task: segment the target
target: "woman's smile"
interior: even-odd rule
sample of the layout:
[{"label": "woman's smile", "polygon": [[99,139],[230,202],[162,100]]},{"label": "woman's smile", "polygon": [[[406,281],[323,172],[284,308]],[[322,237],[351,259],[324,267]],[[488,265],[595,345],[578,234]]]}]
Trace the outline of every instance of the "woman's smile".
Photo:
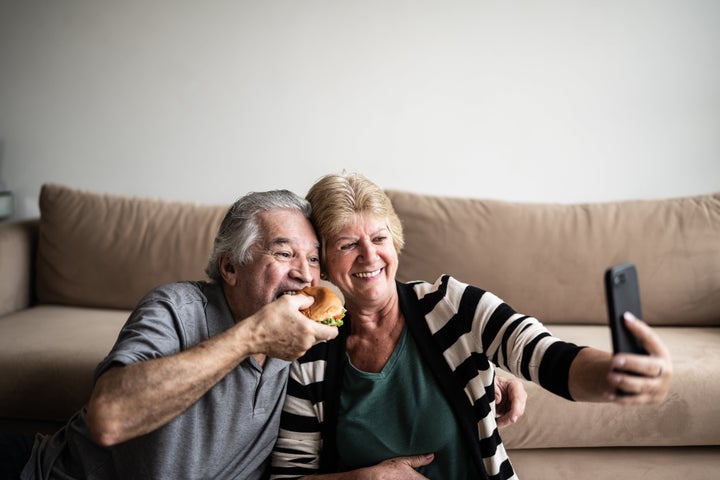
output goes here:
[{"label": "woman's smile", "polygon": [[381,274],[382,270],[383,272],[384,267],[382,267],[378,269],[373,271],[363,272],[357,272],[352,274],[353,277],[364,279],[370,279],[376,277]]}]

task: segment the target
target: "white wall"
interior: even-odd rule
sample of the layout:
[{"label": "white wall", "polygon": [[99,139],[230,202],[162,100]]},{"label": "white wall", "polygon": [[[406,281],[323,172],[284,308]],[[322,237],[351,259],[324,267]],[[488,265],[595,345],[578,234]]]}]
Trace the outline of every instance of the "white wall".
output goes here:
[{"label": "white wall", "polygon": [[676,196],[720,191],[720,4],[717,0],[501,1],[390,0],[182,1],[0,0],[0,177],[17,195],[17,217],[37,215],[37,192],[44,181],[100,191],[227,204],[246,191],[285,187],[303,194],[319,175],[344,169],[362,171],[382,186],[435,193],[516,200],[566,202]]}]

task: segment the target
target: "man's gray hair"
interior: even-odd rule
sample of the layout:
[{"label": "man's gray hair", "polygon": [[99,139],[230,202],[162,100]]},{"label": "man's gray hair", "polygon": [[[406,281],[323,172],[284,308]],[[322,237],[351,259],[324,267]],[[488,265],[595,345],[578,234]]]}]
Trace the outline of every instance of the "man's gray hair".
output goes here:
[{"label": "man's gray hair", "polygon": [[205,271],[210,279],[218,283],[222,282],[219,264],[219,260],[223,255],[227,255],[235,262],[241,265],[252,260],[252,254],[251,247],[261,240],[261,227],[257,217],[260,213],[277,210],[294,210],[302,213],[309,221],[311,217],[311,207],[309,202],[296,194],[287,190],[274,190],[263,192],[251,192],[238,199],[229,209],[220,226],[214,242],[214,247]]}]

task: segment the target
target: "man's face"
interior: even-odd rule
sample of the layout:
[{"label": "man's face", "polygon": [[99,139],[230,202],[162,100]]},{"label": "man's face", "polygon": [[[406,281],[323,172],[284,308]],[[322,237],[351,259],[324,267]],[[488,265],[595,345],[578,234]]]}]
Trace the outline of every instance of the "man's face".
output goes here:
[{"label": "man's face", "polygon": [[286,292],[301,290],[304,286],[318,284],[320,276],[319,243],[311,224],[300,212],[289,210],[277,210],[261,213],[258,218],[261,229],[261,238],[252,248],[252,261],[242,266],[232,263],[233,270],[230,274],[223,264],[229,260],[222,260],[221,269],[225,281],[223,287],[231,309],[236,320],[247,317]]}]

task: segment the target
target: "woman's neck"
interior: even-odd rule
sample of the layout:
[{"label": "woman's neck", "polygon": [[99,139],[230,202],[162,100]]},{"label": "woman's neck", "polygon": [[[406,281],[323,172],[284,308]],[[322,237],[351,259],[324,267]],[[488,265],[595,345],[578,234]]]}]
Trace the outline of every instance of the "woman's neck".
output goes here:
[{"label": "woman's neck", "polygon": [[347,351],[351,361],[356,368],[368,372],[380,372],[392,354],[400,338],[405,321],[398,304],[396,296],[393,301],[389,302],[382,308],[378,310],[360,310],[359,313],[352,309],[352,304],[347,307],[351,315],[350,327],[351,331],[347,339]]}]

